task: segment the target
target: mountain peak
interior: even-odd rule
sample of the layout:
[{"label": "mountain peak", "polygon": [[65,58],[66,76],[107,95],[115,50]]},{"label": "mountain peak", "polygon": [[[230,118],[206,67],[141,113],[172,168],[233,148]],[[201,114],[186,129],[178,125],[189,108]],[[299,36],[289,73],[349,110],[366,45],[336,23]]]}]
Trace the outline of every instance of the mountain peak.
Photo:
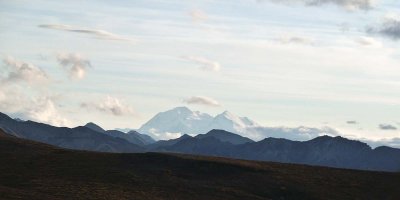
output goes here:
[{"label": "mountain peak", "polygon": [[188,108],[184,106],[180,106],[182,107],[176,107],[170,110],[171,111],[182,112],[187,113],[191,113],[192,111]]},{"label": "mountain peak", "polygon": [[254,142],[254,141],[248,138],[241,136],[237,134],[233,133],[223,130],[218,129],[214,129],[205,134],[201,134],[196,136],[196,138],[204,138],[213,137],[223,142],[228,142],[232,144],[242,144],[247,143]]},{"label": "mountain peak", "polygon": [[88,123],[83,127],[86,127],[95,131],[98,132],[102,133],[106,131],[98,125],[92,122],[90,122]]},{"label": "mountain peak", "polygon": [[225,116],[223,117],[230,119],[238,117],[234,114],[226,110],[227,111],[225,111],[222,113],[216,116]]}]

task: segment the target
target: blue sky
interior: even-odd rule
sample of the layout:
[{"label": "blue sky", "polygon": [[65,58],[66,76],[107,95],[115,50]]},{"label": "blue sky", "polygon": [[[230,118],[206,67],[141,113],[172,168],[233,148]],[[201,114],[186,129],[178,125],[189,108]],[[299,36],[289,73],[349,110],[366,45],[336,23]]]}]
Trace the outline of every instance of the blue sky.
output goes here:
[{"label": "blue sky", "polygon": [[[249,0],[159,1],[0,1],[0,53],[4,61],[1,66],[0,105],[1,111],[14,116],[58,125],[75,126],[93,121],[107,128],[137,128],[158,112],[184,105],[192,109],[215,114],[228,110],[241,116],[246,116],[266,126],[297,126],[302,125],[314,127],[329,126],[336,129],[344,135],[361,138],[378,139],[400,137],[400,34],[400,4],[394,0],[354,0],[344,1],[330,0],[318,5],[308,5],[314,0],[289,0],[282,3],[272,0],[255,1]],[[390,125],[395,128],[386,129],[378,125]],[[20,67],[27,63],[28,69]]]}]

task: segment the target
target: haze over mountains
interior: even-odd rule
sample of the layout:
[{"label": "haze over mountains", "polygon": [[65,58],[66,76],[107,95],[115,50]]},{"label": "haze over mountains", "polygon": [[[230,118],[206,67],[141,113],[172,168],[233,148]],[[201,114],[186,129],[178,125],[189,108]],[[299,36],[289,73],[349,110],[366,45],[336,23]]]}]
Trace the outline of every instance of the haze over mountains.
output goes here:
[{"label": "haze over mountains", "polygon": [[[28,121],[15,120],[4,114],[0,114],[0,128],[9,134],[18,137],[41,142],[64,148],[71,149],[107,152],[169,152],[189,154],[237,158],[251,160],[269,161],[315,165],[343,168],[356,169],[386,171],[400,171],[400,149],[385,147],[380,147],[373,149],[366,144],[358,141],[351,140],[341,137],[322,136],[306,141],[293,141],[285,139],[271,138],[267,138],[257,142],[246,137],[224,130],[213,129],[203,134],[192,136],[186,134],[176,139],[156,141],[149,136],[135,131],[125,133],[115,130],[105,130],[99,126],[93,123],[89,123],[84,126],[80,126],[75,128],[56,127],[45,124]],[[187,111],[186,115],[191,113]]]}]

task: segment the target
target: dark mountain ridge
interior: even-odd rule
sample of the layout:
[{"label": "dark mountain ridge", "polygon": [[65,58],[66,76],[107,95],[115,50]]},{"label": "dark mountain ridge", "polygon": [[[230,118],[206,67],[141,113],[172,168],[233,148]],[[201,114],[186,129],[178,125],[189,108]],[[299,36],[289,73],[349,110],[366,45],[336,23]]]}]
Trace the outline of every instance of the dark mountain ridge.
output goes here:
[{"label": "dark mountain ridge", "polygon": [[[198,135],[194,137],[186,135],[176,139],[160,141],[153,143],[147,143],[140,137],[145,135],[135,132],[125,133],[114,130],[99,132],[87,127],[65,128],[67,127],[56,127],[30,121],[17,121],[10,118],[6,115],[0,113],[0,127],[10,134],[19,137],[54,145],[60,147],[71,149],[110,152],[168,152],[212,156],[226,157],[250,160],[269,161],[324,166],[340,168],[385,171],[400,171],[400,149],[385,147],[380,147],[373,149],[365,143],[340,137],[321,136],[308,141],[302,142],[276,138],[267,138],[259,142],[255,142],[249,139],[236,134],[221,130],[213,130],[205,134]],[[99,130],[99,126],[91,126]]]},{"label": "dark mountain ridge", "polygon": [[86,127],[81,126],[74,128],[60,127],[56,127],[41,123],[30,121],[17,121],[3,114],[0,114],[0,127],[9,134],[13,135],[17,137],[45,143],[64,148],[70,149],[85,150],[105,152],[140,152],[144,151],[144,148],[120,138],[115,138],[98,132]]},{"label": "dark mountain ridge", "polygon": [[[223,158],[195,156],[172,154],[150,153],[123,154],[68,150],[41,143],[15,137],[4,133],[0,130],[0,199],[17,200],[51,200],[74,199],[80,200],[111,199],[126,200],[130,199],[145,200],[151,199],[202,200],[215,200],[224,199],[228,200],[265,199],[294,199],[298,200],[307,199],[341,200],[346,199],[379,199],[396,200],[400,198],[400,190],[398,190],[400,179],[400,173],[377,172],[350,170],[300,165],[265,162],[237,160]],[[206,138],[198,140],[215,140],[215,138]]]}]

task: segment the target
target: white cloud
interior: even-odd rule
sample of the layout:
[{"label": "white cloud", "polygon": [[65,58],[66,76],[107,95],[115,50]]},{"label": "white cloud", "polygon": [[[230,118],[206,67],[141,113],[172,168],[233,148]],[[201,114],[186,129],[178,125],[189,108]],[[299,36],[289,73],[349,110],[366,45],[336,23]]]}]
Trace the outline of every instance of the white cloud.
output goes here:
[{"label": "white cloud", "polygon": [[48,75],[40,68],[30,63],[18,60],[10,56],[5,57],[3,60],[6,69],[4,69],[5,73],[2,73],[6,76],[0,76],[2,82],[8,83],[13,82],[18,82],[22,81],[30,83],[43,83],[48,81],[49,79]]},{"label": "white cloud", "polygon": [[364,37],[360,37],[355,40],[355,42],[363,46],[376,47],[382,47],[382,43],[371,37],[367,37],[363,36]]},{"label": "white cloud", "polygon": [[207,20],[207,18],[208,18],[206,13],[204,11],[197,9],[193,9],[195,10],[190,11],[190,13],[189,13],[192,18],[193,21],[198,22]]},{"label": "white cloud", "polygon": [[59,63],[59,64],[63,66],[65,70],[67,70],[71,79],[83,79],[85,76],[87,68],[91,66],[90,61],[85,58],[81,55],[76,53],[60,53],[57,55],[57,59]]},{"label": "white cloud", "polygon": [[38,26],[38,27],[43,28],[53,29],[79,33],[85,34],[92,35],[96,36],[97,39],[110,40],[115,40],[128,41],[132,42],[133,40],[116,34],[102,30],[85,28],[75,27],[69,25],[59,24],[43,24]]},{"label": "white cloud", "polygon": [[36,121],[47,123],[57,126],[66,126],[70,123],[69,122],[66,118],[62,117],[57,108],[55,104],[53,99],[50,97],[43,97],[35,99],[31,102],[32,106],[28,108],[24,118],[27,118]]},{"label": "white cloud", "polygon": [[214,99],[210,98],[211,97],[201,96],[193,96],[183,100],[184,103],[191,104],[203,105],[208,106],[212,106],[216,107],[221,106],[219,102]]},{"label": "white cloud", "polygon": [[[1,73],[0,76],[0,111],[16,114],[22,118],[58,126],[65,126],[70,122],[61,115],[54,101],[54,97],[51,97],[45,94],[46,87],[41,87],[46,85],[36,85],[42,83],[47,83],[51,80],[44,70],[30,63],[18,60],[8,55],[3,61],[4,63],[4,68],[0,68]],[[22,83],[30,83],[29,87],[27,87]]]},{"label": "white cloud", "polygon": [[216,71],[214,72],[220,71],[221,67],[219,63],[215,61],[210,60],[206,58],[197,56],[182,56],[183,59],[193,62],[200,66],[200,69],[207,71]]},{"label": "white cloud", "polygon": [[12,113],[23,119],[27,119],[35,121],[49,124],[57,126],[66,126],[70,123],[67,119],[63,117],[55,102],[55,98],[54,97],[38,94],[33,97],[26,94],[26,92],[21,92],[18,87],[7,88],[0,85],[0,108],[1,112]]},{"label": "white cloud", "polygon": [[107,96],[105,99],[100,102],[86,102],[81,104],[81,107],[90,110],[96,110],[100,112],[111,114],[117,116],[130,115],[134,114],[134,111],[132,107],[126,104],[120,100],[114,97]]}]

